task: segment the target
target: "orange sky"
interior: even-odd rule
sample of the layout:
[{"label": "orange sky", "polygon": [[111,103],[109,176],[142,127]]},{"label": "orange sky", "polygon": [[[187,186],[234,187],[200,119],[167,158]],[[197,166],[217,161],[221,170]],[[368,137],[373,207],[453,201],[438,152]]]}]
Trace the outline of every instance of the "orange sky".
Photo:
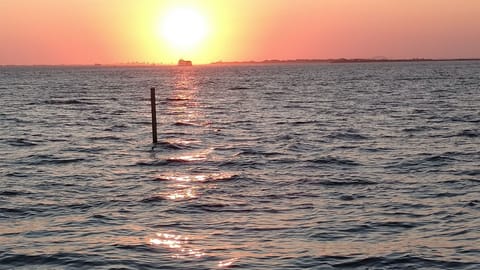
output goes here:
[{"label": "orange sky", "polygon": [[[174,63],[181,57],[191,59],[195,63],[206,63],[217,61],[311,58],[367,58],[381,56],[392,58],[480,58],[480,0],[474,0],[0,0],[0,64],[87,64],[100,63],[107,64],[137,61],[143,62]],[[186,51],[175,48],[158,32],[163,18],[175,7],[187,7],[201,14],[208,26],[208,33],[202,41]]]}]

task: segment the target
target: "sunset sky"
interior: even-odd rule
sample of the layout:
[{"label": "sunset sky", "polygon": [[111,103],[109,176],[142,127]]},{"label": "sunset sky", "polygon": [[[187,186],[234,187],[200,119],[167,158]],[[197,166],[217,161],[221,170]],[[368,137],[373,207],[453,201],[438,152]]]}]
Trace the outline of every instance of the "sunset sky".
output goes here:
[{"label": "sunset sky", "polygon": [[227,61],[310,58],[367,58],[376,57],[401,58],[480,58],[480,0],[216,0],[11,0],[0,0],[0,64],[110,64],[132,62],[174,63],[180,58],[189,59],[198,64],[222,60]]}]

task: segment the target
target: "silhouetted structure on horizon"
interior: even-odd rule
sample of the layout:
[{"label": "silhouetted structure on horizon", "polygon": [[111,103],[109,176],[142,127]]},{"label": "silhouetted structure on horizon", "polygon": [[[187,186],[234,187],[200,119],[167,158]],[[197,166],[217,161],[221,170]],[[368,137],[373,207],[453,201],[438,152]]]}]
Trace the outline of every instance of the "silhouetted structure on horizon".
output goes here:
[{"label": "silhouetted structure on horizon", "polygon": [[188,60],[180,59],[178,62],[178,66],[192,66],[192,61]]}]

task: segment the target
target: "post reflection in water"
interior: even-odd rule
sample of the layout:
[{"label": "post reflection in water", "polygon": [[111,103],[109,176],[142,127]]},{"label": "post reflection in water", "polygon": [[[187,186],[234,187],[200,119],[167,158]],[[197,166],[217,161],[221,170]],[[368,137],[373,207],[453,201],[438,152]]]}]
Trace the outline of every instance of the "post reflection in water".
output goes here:
[{"label": "post reflection in water", "polygon": [[[185,203],[192,200],[201,201],[203,193],[216,188],[219,181],[234,179],[236,173],[220,171],[217,165],[212,167],[213,162],[217,159],[214,154],[215,148],[207,143],[205,135],[209,132],[209,122],[205,117],[199,96],[201,90],[193,68],[175,70],[173,88],[166,90],[170,93],[164,97],[164,113],[163,118],[164,132],[159,134],[160,143],[156,149],[155,159],[161,159],[165,161],[162,166],[154,175],[154,179],[159,181],[160,191],[152,197],[160,198],[169,204],[175,209],[177,204],[180,207],[185,207]],[[207,255],[218,257],[213,263],[212,267],[223,268],[231,266],[239,258],[231,258],[226,254],[217,254],[213,251],[209,252],[208,249],[212,247],[209,243],[207,234],[208,230],[206,232],[188,231],[186,236],[176,232],[159,232],[149,239],[149,244],[157,248],[165,249],[171,253],[170,257],[181,260],[199,259]],[[209,196],[208,200],[216,199]]]}]

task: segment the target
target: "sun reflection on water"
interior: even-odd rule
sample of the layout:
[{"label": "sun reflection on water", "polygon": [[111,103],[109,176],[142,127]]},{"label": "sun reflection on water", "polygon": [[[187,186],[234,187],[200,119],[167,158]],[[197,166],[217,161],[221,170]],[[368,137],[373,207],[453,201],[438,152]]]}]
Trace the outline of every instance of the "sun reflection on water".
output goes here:
[{"label": "sun reflection on water", "polygon": [[186,93],[175,93],[167,100],[172,101],[186,101],[192,99],[192,95],[190,95]]},{"label": "sun reflection on water", "polygon": [[[148,243],[152,246],[169,250],[171,252],[170,257],[176,259],[198,259],[204,257],[208,255],[206,251],[201,248],[197,248],[199,238],[197,237],[193,238],[179,234],[175,233],[167,232],[169,233],[156,233],[155,236],[149,239]],[[226,268],[231,266],[240,259],[237,256],[232,258],[223,260],[216,263],[217,268]]]},{"label": "sun reflection on water", "polygon": [[196,187],[188,187],[180,186],[180,188],[166,195],[165,198],[172,200],[185,200],[197,198],[197,196]]},{"label": "sun reflection on water", "polygon": [[229,180],[237,175],[233,173],[221,172],[220,173],[200,174],[181,174],[173,173],[158,175],[154,178],[157,180],[164,181],[168,181],[167,189],[166,191],[158,194],[158,196],[168,200],[177,201],[196,199],[200,196],[202,189],[211,189],[216,187],[215,182]]},{"label": "sun reflection on water", "polygon": [[162,174],[157,176],[156,179],[160,180],[176,182],[212,182],[223,181],[231,179],[236,176],[237,176],[237,174],[230,172],[218,172],[220,173],[200,174],[179,174],[181,175],[174,173],[166,174]]},{"label": "sun reflection on water", "polygon": [[[205,132],[205,127],[210,124],[202,110],[202,105],[199,99],[199,90],[194,72],[181,70],[176,75],[173,90],[166,99],[166,120],[171,124],[172,136],[164,139],[167,149],[171,151],[162,158],[167,161],[167,165],[172,165],[173,170],[169,172],[162,172],[155,176],[156,180],[166,181],[161,193],[154,196],[167,200],[169,204],[181,204],[185,201],[197,199],[201,196],[203,190],[216,188],[216,182],[233,179],[237,174],[228,172],[218,172],[202,173],[203,169],[188,171],[189,166],[194,165],[198,167],[205,162],[214,161],[219,157],[212,155],[213,149],[203,145],[201,140],[193,135]],[[170,257],[181,260],[203,258],[207,252],[203,249],[209,245],[199,244],[199,238],[192,239],[188,236],[184,236],[175,232],[161,232],[152,237],[147,242],[152,246],[170,251]],[[239,258],[224,259],[226,260],[219,260],[212,262],[214,268],[228,268]]]},{"label": "sun reflection on water", "polygon": [[157,233],[155,237],[150,239],[149,242],[152,245],[166,248],[172,251],[171,258],[200,258],[206,255],[201,249],[199,249],[192,247],[192,240],[188,237],[176,234],[170,233]]},{"label": "sun reflection on water", "polygon": [[214,149],[206,149],[204,150],[196,151],[173,156],[167,159],[168,161],[172,161],[172,162],[176,161],[181,162],[189,162],[202,161],[206,160],[208,156],[213,150]]},{"label": "sun reflection on water", "polygon": [[237,258],[233,258],[225,260],[219,262],[217,266],[220,268],[225,268],[230,266],[239,259]]},{"label": "sun reflection on water", "polygon": [[204,121],[203,118],[202,107],[197,97],[199,90],[197,87],[197,79],[194,73],[185,71],[176,74],[176,76],[173,90],[167,98],[167,114],[171,115],[174,117],[170,120],[180,126],[201,126]]},{"label": "sun reflection on water", "polygon": [[170,181],[185,182],[204,182],[207,178],[207,176],[205,175],[187,175],[177,176],[173,175],[171,176],[167,176],[166,179]]},{"label": "sun reflection on water", "polygon": [[201,142],[200,140],[190,139],[174,138],[170,138],[164,140],[165,143],[172,146],[183,147],[193,147],[196,145],[200,144]]}]

